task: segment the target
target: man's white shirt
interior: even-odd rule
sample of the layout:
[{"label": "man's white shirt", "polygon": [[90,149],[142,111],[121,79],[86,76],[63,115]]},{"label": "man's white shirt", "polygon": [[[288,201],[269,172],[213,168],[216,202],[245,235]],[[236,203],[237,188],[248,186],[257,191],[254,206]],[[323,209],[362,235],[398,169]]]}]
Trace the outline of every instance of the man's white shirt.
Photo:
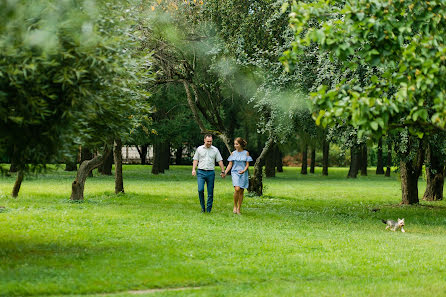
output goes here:
[{"label": "man's white shirt", "polygon": [[204,145],[198,147],[194,155],[193,160],[197,160],[198,162],[198,169],[205,170],[214,170],[215,168],[215,162],[217,162],[222,161],[222,157],[219,151],[216,147],[212,146],[208,148]]}]

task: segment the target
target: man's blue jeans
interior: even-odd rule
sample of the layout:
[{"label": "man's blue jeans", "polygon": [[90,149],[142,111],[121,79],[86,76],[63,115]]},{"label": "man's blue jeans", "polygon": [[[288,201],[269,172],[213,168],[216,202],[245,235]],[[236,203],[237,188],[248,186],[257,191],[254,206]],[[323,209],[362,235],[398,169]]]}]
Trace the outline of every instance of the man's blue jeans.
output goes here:
[{"label": "man's blue jeans", "polygon": [[200,204],[203,212],[205,211],[204,190],[204,185],[206,181],[207,187],[207,196],[208,194],[207,203],[207,212],[211,212],[213,201],[213,195],[215,176],[215,171],[213,170],[208,170],[210,171],[198,169],[197,174],[198,188],[198,192]]}]

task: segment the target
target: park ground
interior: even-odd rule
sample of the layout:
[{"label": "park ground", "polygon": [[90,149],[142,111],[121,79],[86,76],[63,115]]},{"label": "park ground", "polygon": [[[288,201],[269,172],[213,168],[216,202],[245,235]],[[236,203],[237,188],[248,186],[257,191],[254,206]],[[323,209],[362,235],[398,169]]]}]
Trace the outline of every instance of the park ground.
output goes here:
[{"label": "park ground", "polygon": [[[396,173],[390,178],[376,175],[370,169],[369,176],[346,180],[347,168],[330,168],[328,177],[322,177],[319,170],[313,175],[301,176],[298,168],[287,168],[275,178],[265,179],[265,195],[261,197],[246,197],[242,209],[243,214],[239,216],[232,214],[232,186],[229,178],[216,180],[214,209],[211,214],[201,214],[196,191],[196,181],[190,174],[190,166],[172,166],[166,174],[155,176],[150,174],[151,166],[124,166],[125,195],[115,195],[113,176],[97,176],[87,180],[84,203],[70,203],[69,199],[74,173],[58,170],[24,180],[18,199],[9,198],[15,176],[0,178],[0,217],[0,296],[275,296],[446,296],[446,202],[423,202],[416,206],[400,206],[400,186]],[[406,233],[386,231],[381,219],[396,219],[402,217],[406,220]],[[426,185],[420,181],[420,197]]]}]

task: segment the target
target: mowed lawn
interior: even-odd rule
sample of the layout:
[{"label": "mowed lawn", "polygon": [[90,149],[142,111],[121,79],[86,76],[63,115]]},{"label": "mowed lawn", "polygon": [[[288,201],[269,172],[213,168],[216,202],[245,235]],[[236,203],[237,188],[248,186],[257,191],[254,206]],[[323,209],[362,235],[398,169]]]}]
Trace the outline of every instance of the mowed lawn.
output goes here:
[{"label": "mowed lawn", "polygon": [[[446,202],[422,203],[418,206],[400,206],[400,184],[395,174],[390,178],[375,175],[372,169],[369,176],[347,179],[347,168],[330,168],[328,177],[322,177],[319,170],[313,175],[301,176],[299,168],[287,168],[275,178],[265,179],[265,195],[261,197],[245,197],[241,217],[232,213],[232,186],[230,178],[216,180],[214,206],[211,214],[200,214],[196,181],[190,174],[191,166],[174,166],[165,174],[151,176],[151,166],[124,166],[125,195],[114,195],[114,177],[96,176],[87,180],[84,203],[70,203],[69,199],[74,173],[58,171],[23,181],[18,200],[9,197],[15,177],[0,177],[0,216],[0,296],[136,296],[204,296],[446,296]],[[381,219],[403,218],[406,222],[406,233],[386,231]],[[426,184],[420,181],[420,197]]]}]

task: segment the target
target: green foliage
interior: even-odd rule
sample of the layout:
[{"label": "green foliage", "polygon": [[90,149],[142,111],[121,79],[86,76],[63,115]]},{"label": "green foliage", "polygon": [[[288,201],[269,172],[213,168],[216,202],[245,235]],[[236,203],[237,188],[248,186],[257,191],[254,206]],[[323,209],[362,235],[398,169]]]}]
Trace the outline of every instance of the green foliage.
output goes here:
[{"label": "green foliage", "polygon": [[444,37],[446,29],[446,5],[440,1],[384,1],[356,0],[347,2],[337,1],[319,1],[311,3],[293,2],[290,18],[296,39],[292,45],[292,49],[284,53],[285,61],[289,64],[297,58],[302,50],[313,43],[317,44],[320,50],[325,52],[342,63],[344,69],[356,69],[360,64],[378,68],[378,72],[363,84],[357,80],[343,81],[335,88],[321,86],[313,98],[313,102],[321,111],[315,117],[317,122],[325,126],[336,122],[338,118],[345,118],[361,131],[377,135],[392,129],[408,125],[410,133],[420,137],[438,128],[443,129],[446,124],[445,99],[445,87],[444,83],[446,74]]},{"label": "green foliage", "polygon": [[137,44],[128,22],[121,20],[122,14],[113,13],[117,8],[121,13],[126,4],[96,1],[87,1],[80,3],[69,1],[48,1],[39,2],[19,1],[9,1],[0,3],[0,117],[2,124],[0,131],[0,152],[11,156],[19,167],[23,167],[27,164],[43,164],[57,160],[69,153],[74,144],[86,142],[101,143],[127,129],[130,124],[130,116],[135,108],[147,94],[141,89],[141,85],[149,78],[145,75],[149,67],[136,58],[145,58],[145,53],[137,53],[137,57],[133,49]]},{"label": "green foliage", "polygon": [[[14,178],[0,178],[0,205],[5,207],[0,213],[0,296],[80,295],[97,297],[105,293],[123,292],[116,296],[136,296],[128,290],[160,289],[164,291],[143,294],[149,296],[394,296],[402,295],[442,296],[446,288],[443,273],[446,261],[438,252],[446,248],[445,202],[422,202],[420,206],[398,206],[399,186],[396,177],[387,178],[373,175],[352,180],[345,180],[346,168],[330,168],[330,176],[323,178],[318,170],[314,176],[300,176],[296,168],[288,168],[274,179],[264,180],[267,187],[264,197],[245,197],[241,216],[232,215],[233,189],[230,179],[217,179],[213,212],[209,215],[201,215],[196,190],[196,180],[190,176],[190,167],[173,166],[163,177],[150,175],[150,166],[123,166],[126,179],[126,196],[116,196],[112,191],[114,183],[113,177],[98,176],[86,183],[86,201],[79,204],[68,203],[73,173],[60,172],[28,180],[19,201],[7,197]],[[393,219],[405,217],[407,233],[385,231],[380,219]],[[180,287],[200,287],[196,290],[168,291],[164,289]],[[370,211],[379,207],[379,212]]]}]

